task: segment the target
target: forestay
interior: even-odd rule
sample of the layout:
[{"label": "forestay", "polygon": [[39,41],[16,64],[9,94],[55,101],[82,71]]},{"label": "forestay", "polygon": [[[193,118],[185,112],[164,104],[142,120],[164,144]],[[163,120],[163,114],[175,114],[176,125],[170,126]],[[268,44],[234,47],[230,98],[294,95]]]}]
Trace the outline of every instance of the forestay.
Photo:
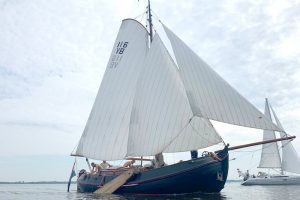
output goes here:
[{"label": "forestay", "polygon": [[257,109],[243,97],[224,80],[203,61],[182,41],[170,30],[164,25],[163,25],[167,35],[170,40],[179,68],[180,74],[187,92],[188,99],[192,107],[193,114],[197,116],[232,124],[255,128],[273,130],[278,130],[280,129],[268,119]]},{"label": "forestay", "polygon": [[83,134],[80,140],[75,154],[81,156],[89,157],[94,159],[109,160],[121,159],[125,157],[127,150],[127,143],[129,130],[130,118],[137,80],[145,59],[148,49],[148,32],[141,24],[134,20],[127,19],[122,22],[120,29],[111,54],[103,79],[94,104]]},{"label": "forestay", "polygon": [[190,106],[183,83],[182,82],[176,66],[167,51],[158,34],[155,35],[145,62],[145,66],[140,75],[132,111],[130,126],[130,130],[127,155],[131,156],[154,155],[160,152],[176,152],[202,148],[216,144],[222,141],[220,137],[207,119],[202,119],[193,117],[193,113]]},{"label": "forestay", "polygon": [[[281,161],[278,147],[277,142],[272,143],[264,144],[262,146],[262,150],[260,162],[258,168],[281,168]],[[276,136],[274,131],[268,130],[264,130],[263,135],[263,140],[269,140],[276,139]],[[272,121],[272,119],[269,107],[268,101],[266,98],[265,107],[265,111],[264,113],[266,117]]]},{"label": "forestay", "polygon": [[[300,174],[300,160],[298,155],[291,142],[291,141],[284,140],[280,142],[282,143],[282,170],[285,171],[289,172],[296,173]],[[271,106],[270,106],[274,117],[276,122],[277,126],[283,130],[284,130],[276,114]],[[281,132],[280,131],[280,136],[283,137],[287,136],[286,135],[285,133]]]}]

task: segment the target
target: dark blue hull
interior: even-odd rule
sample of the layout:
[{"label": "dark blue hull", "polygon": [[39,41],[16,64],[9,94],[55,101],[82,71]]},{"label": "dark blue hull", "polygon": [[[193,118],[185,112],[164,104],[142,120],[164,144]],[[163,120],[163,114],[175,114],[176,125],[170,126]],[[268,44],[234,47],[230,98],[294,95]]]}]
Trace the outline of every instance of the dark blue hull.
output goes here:
[{"label": "dark blue hull", "polygon": [[[207,156],[167,166],[160,168],[138,173],[133,176],[129,181],[115,192],[117,194],[175,194],[201,192],[219,192],[223,189],[227,179],[228,169],[228,151],[227,148],[218,153],[221,160],[217,160],[209,156]],[[78,192],[92,192],[117,176],[116,174],[107,175],[91,176],[84,174],[77,179]]]}]

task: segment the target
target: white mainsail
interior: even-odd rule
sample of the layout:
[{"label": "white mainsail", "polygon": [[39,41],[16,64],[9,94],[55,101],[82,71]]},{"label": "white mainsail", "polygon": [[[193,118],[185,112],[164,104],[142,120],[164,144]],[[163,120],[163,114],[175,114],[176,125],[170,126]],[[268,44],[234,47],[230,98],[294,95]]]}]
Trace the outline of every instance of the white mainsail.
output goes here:
[{"label": "white mainsail", "polygon": [[145,61],[145,66],[140,75],[137,88],[132,112],[127,156],[133,156],[154,155],[161,152],[176,152],[202,148],[222,142],[221,138],[216,132],[207,119],[199,119],[193,118],[193,114],[188,100],[184,86],[182,82],[176,66],[167,51],[158,34],[156,34],[151,44],[150,50]]},{"label": "white mainsail", "polygon": [[[282,170],[285,171],[300,174],[300,159],[296,151],[293,146],[291,141],[283,140],[282,142],[281,140],[282,146]],[[283,130],[284,130],[276,114],[271,106],[270,106],[274,117],[276,122],[277,126]],[[283,137],[287,136],[286,135],[285,133],[281,132],[280,131],[280,136]]]},{"label": "white mainsail", "polygon": [[[281,168],[281,161],[278,146],[277,142],[273,142],[275,143],[263,144],[262,146],[262,150],[260,162],[258,168]],[[276,139],[276,136],[274,131],[268,130],[264,130],[263,135],[263,140],[269,140]],[[268,101],[266,98],[265,105],[265,111],[264,113],[266,117],[272,121],[272,119],[269,107]]]},{"label": "white mainsail", "polygon": [[209,120],[212,119],[233,124],[255,128],[279,130],[275,125],[233,89],[195,54],[176,36],[165,27],[167,34],[171,41],[179,67],[177,67],[157,34],[154,39],[149,50],[148,32],[140,23],[134,20],[123,20],[99,90],[87,123],[74,155],[83,156],[90,158],[102,160],[113,160],[122,159],[126,156],[137,156],[154,155],[161,152],[177,152],[203,148],[222,142],[222,138],[218,134]]},{"label": "white mainsail", "polygon": [[214,71],[179,38],[170,30],[164,25],[163,26],[170,41],[179,67],[179,71],[185,87],[194,115],[207,118],[218,121],[237,125],[268,130],[280,130],[257,109],[243,97]]},{"label": "white mainsail", "polygon": [[112,160],[121,159],[125,157],[127,150],[127,143],[129,131],[130,118],[137,80],[144,63],[145,58],[148,51],[148,33],[142,24],[134,20],[126,19],[128,20],[123,20],[108,63],[101,85],[84,131],[76,150],[75,155],[84,156],[89,158],[105,160]]}]

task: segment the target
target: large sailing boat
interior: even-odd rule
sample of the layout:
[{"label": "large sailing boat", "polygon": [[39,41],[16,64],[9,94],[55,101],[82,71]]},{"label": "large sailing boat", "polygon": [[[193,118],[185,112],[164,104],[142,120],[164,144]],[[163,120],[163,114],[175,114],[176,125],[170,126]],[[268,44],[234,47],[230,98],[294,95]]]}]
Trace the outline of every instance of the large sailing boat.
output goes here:
[{"label": "large sailing boat", "polygon": [[[300,174],[300,161],[299,157],[292,144],[291,141],[281,141],[281,148],[279,148],[278,143],[263,144],[260,162],[258,168],[263,168],[271,170],[277,169],[277,173],[276,175],[272,175],[269,173],[264,172],[260,172],[257,177],[251,177],[243,182],[242,181],[242,185],[283,185],[300,184],[300,176],[290,175],[286,175],[285,172],[289,172],[293,173]],[[283,128],[276,114],[270,105],[267,98],[265,104],[265,116],[272,120],[271,111],[278,127],[283,130]],[[264,130],[263,137],[264,140],[271,140],[276,138],[275,132],[270,130]],[[286,133],[280,132],[280,137],[286,137]],[[280,153],[279,149],[283,149],[282,150],[282,158],[281,160]],[[278,171],[280,169],[280,174]]]},{"label": "large sailing boat", "polygon": [[[261,129],[282,131],[235,90],[166,26],[162,25],[170,41],[177,63],[173,60],[164,44],[157,33],[153,36],[150,3],[148,0],[148,25],[149,31],[140,23],[132,18],[123,20],[116,40],[99,90],[87,123],[76,150],[73,155],[99,160],[117,160],[135,157],[152,156],[163,153],[174,153],[206,148],[220,143],[224,143],[224,148],[214,153],[205,154],[201,157],[157,168],[135,168],[134,175],[117,189],[115,193],[171,194],[176,193],[209,192],[218,192],[222,190],[226,181],[228,172],[228,147],[214,128],[210,120],[214,120],[231,124]],[[128,169],[122,167],[115,169],[107,169],[100,171],[97,176],[82,170],[77,181],[78,192],[93,192],[121,174]]]}]

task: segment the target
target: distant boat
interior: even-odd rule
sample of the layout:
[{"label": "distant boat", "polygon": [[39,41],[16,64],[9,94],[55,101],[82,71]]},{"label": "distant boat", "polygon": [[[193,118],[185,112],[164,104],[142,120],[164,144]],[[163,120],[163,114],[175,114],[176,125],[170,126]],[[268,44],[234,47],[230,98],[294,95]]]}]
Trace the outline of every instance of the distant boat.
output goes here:
[{"label": "distant boat", "polygon": [[[149,31],[140,23],[132,18],[123,20],[116,40],[100,87],[87,123],[76,150],[73,155],[99,160],[120,160],[133,157],[153,156],[159,154],[181,152],[204,148],[221,143],[225,144],[222,150],[213,153],[203,154],[201,157],[158,168],[146,168],[135,166],[135,175],[118,188],[114,193],[165,194],[202,192],[218,192],[222,190],[227,179],[228,169],[228,147],[214,128],[210,120],[214,120],[236,125],[254,128],[280,131],[281,130],[235,90],[168,28],[162,24],[165,31],[171,43],[177,63],[173,60],[157,32],[153,37],[150,3],[148,0],[148,25]],[[120,167],[115,169],[106,169],[95,175],[82,170],[77,181],[78,192],[93,192],[121,174],[128,169]]]},{"label": "distant boat", "polygon": [[[278,144],[276,143],[265,144],[262,146],[262,150],[260,162],[258,168],[261,168],[280,171],[276,174],[272,174],[264,172],[259,172],[258,177],[250,177],[241,184],[244,185],[285,185],[300,184],[300,176],[294,175],[287,175],[286,172],[300,174],[300,160],[298,155],[293,146],[291,141],[281,141],[281,148],[279,148]],[[271,114],[270,110],[271,110],[276,122],[277,126],[283,130],[284,130],[276,114],[270,105],[267,98],[265,104],[265,116],[272,120]],[[264,130],[263,137],[264,140],[270,140],[276,138],[275,132],[268,130]],[[286,137],[286,133],[280,132],[280,137]],[[280,149],[282,150],[282,159],[280,153]]]}]

